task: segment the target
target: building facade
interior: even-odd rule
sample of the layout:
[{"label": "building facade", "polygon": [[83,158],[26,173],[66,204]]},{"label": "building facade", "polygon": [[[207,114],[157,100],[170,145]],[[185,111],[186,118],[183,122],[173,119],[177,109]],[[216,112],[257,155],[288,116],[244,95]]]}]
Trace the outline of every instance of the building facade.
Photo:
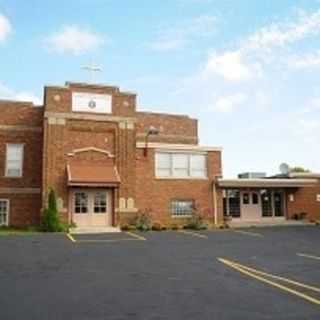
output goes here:
[{"label": "building facade", "polygon": [[48,193],[51,188],[56,192],[59,211],[63,220],[81,227],[101,227],[116,226],[133,222],[137,215],[144,213],[151,215],[153,220],[168,225],[185,223],[196,211],[213,224],[223,221],[221,190],[215,188],[214,180],[222,175],[221,149],[216,147],[203,147],[198,145],[198,125],[196,120],[184,115],[174,115],[143,112],[136,110],[136,94],[122,91],[117,87],[67,82],[65,86],[48,86],[44,88],[44,106],[35,107],[30,103],[10,101],[0,101],[1,116],[0,121],[0,224],[15,226],[36,225],[40,223],[42,210],[46,207]]}]

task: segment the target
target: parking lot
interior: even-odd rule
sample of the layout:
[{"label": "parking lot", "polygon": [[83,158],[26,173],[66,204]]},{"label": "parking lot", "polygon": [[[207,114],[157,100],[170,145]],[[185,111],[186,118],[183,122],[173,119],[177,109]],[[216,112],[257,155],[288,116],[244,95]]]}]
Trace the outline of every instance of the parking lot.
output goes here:
[{"label": "parking lot", "polygon": [[277,227],[208,231],[174,231],[141,233],[135,232],[101,235],[38,234],[0,237],[0,283],[1,287],[0,304],[0,319],[105,319],[211,319],[320,319],[320,228],[315,226]]}]

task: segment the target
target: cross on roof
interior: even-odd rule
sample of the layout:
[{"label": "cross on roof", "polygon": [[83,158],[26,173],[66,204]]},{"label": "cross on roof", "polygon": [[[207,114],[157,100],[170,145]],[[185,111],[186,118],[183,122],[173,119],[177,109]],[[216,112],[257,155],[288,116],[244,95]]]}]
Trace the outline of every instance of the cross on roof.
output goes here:
[{"label": "cross on roof", "polygon": [[100,67],[92,61],[91,64],[83,66],[82,65],[82,69],[83,69],[90,72],[90,82],[93,83],[95,79],[94,80],[95,76],[95,75],[97,72],[101,72],[102,70],[102,68]]}]

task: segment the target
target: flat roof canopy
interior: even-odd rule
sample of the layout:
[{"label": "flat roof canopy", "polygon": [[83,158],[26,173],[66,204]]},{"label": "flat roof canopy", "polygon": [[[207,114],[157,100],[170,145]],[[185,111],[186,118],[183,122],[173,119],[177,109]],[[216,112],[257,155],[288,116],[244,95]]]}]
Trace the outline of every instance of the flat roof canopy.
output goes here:
[{"label": "flat roof canopy", "polygon": [[220,178],[217,183],[219,187],[228,188],[273,188],[271,187],[277,188],[281,187],[282,188],[295,188],[313,186],[318,183],[318,179],[226,179]]},{"label": "flat roof canopy", "polygon": [[75,164],[71,164],[67,166],[68,176],[68,186],[78,186],[101,187],[117,187],[120,182],[120,178],[117,171],[116,167],[112,166],[83,165]]}]

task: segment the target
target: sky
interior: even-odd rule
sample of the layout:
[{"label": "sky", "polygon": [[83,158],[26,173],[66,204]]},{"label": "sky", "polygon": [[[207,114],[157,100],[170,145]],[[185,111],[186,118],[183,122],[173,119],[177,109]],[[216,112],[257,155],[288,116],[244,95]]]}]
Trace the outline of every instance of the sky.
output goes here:
[{"label": "sky", "polygon": [[284,162],[292,166],[302,166],[316,172],[320,169],[320,0],[143,0],[57,0],[53,1],[27,0],[0,0],[0,99],[32,100],[36,104],[42,104],[44,85],[62,85],[67,81],[87,82],[91,76],[81,67],[93,62],[102,68],[102,72],[95,75],[94,82],[120,86],[124,90],[136,92],[138,96],[138,110],[185,114],[199,119],[200,145],[223,146],[223,169],[225,177],[235,177],[239,172],[260,171],[270,174],[278,173],[280,164]]}]

